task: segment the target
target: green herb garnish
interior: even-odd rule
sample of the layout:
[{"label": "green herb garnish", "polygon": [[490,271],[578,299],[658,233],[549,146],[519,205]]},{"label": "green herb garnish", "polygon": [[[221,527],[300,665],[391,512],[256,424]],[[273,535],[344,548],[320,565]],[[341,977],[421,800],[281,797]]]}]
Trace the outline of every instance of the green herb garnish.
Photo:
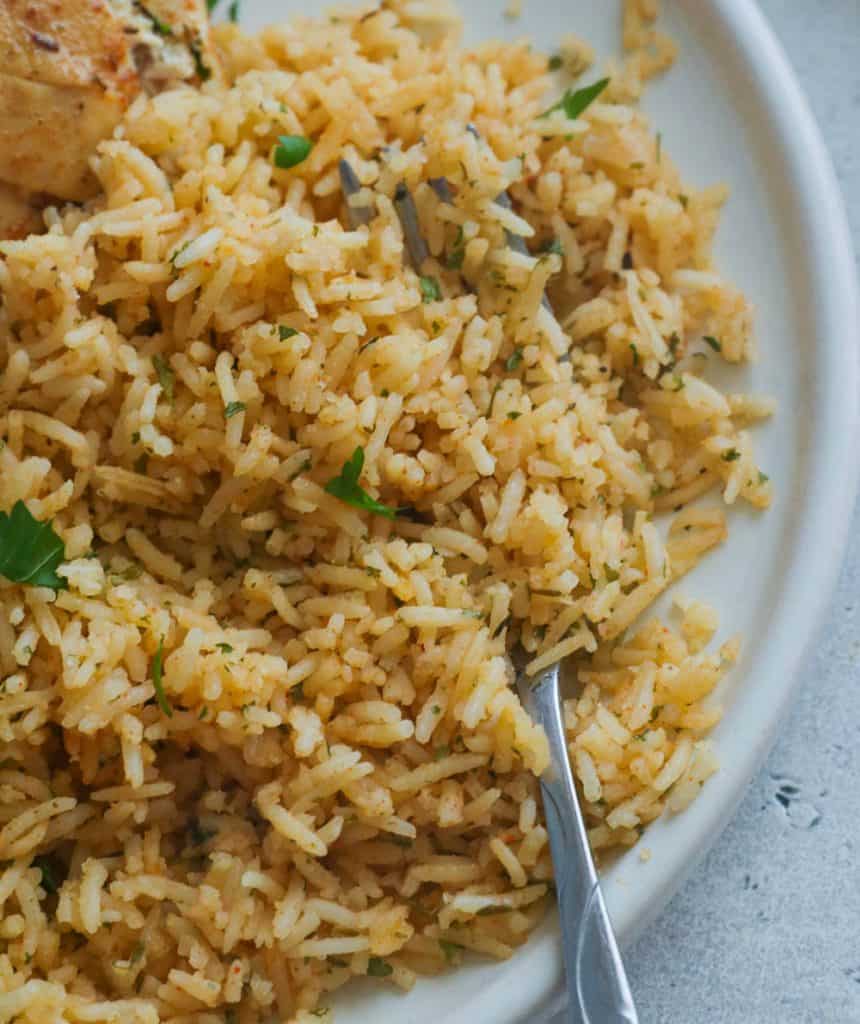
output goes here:
[{"label": "green herb garnish", "polygon": [[766,484],[770,480],[769,476],[765,473],[759,470],[758,477],[758,483],[761,485]]},{"label": "green herb garnish", "polygon": [[201,48],[199,40],[193,40],[189,45],[189,49],[193,58],[197,75],[203,83],[207,81],[212,77],[212,70],[206,64],[203,59]]},{"label": "green herb garnish", "polygon": [[163,713],[170,719],[173,715],[173,711],[166,697],[163,685],[163,638],[160,638],[158,647],[152,663],[152,679],[155,692],[156,700]]},{"label": "green herb garnish", "polygon": [[282,325],[278,325],[278,330],[279,340],[284,341],[289,339],[299,334],[299,331],[291,327]]},{"label": "green herb garnish", "polygon": [[729,462],[738,461],[741,457],[741,453],[735,448],[731,448],[723,453],[721,457],[723,461]]},{"label": "green herb garnish", "polygon": [[369,976],[381,978],[390,976],[393,972],[393,967],[385,960],[379,957],[371,956],[368,961],[367,974]]},{"label": "green herb garnish", "polygon": [[0,575],[13,582],[52,588],[56,591],[67,589],[67,581],[57,575],[56,570],[65,558],[64,542],[52,529],[52,520],[41,522],[34,518],[23,501],[19,499],[8,514],[0,512]]},{"label": "green herb garnish", "polygon": [[214,646],[223,653],[233,653],[233,647],[229,643],[223,642],[219,642]]},{"label": "green herb garnish", "polygon": [[238,414],[246,410],[246,404],[240,401],[232,401],[225,406],[224,411],[225,419],[229,419]]},{"label": "green herb garnish", "polygon": [[556,237],[552,239],[544,246],[542,251],[546,254],[554,254],[563,257],[564,255],[564,249],[561,240]]},{"label": "green herb garnish", "polygon": [[239,0],[233,0],[228,9],[228,17],[231,23],[238,23],[240,15],[240,4]]},{"label": "green herb garnish", "polygon": [[633,354],[633,366],[636,367],[639,365],[640,359],[637,346],[633,343],[630,343],[630,348]]},{"label": "green herb garnish", "polygon": [[360,445],[345,463],[340,474],[326,483],[325,491],[349,505],[394,520],[398,510],[385,505],[370,496],[358,483],[363,469],[365,458],[364,450]]},{"label": "green herb garnish", "polygon": [[57,859],[48,855],[40,855],[33,859],[32,866],[38,868],[41,873],[40,885],[48,895],[57,893],[65,878],[65,869]]},{"label": "green herb garnish", "polygon": [[556,71],[562,68],[563,64],[563,58],[558,53],[550,57],[548,61],[548,71]]},{"label": "green herb garnish", "polygon": [[455,270],[461,269],[464,261],[465,253],[465,249],[464,234],[462,226],[459,226],[453,247],[446,262],[446,266],[450,269]]},{"label": "green herb garnish", "polygon": [[514,410],[507,412],[507,419],[514,421],[520,418],[522,414],[521,412]]},{"label": "green herb garnish", "polygon": [[578,89],[568,89],[560,100],[539,116],[545,118],[557,110],[563,109],[567,118],[573,120],[577,119],[609,85],[610,79],[606,78],[598,81],[589,86]]},{"label": "green herb garnish", "polygon": [[175,374],[165,359],[160,355],[156,355],[152,357],[152,363],[155,369],[162,391],[168,402],[172,405],[174,401]]},{"label": "green herb garnish", "polygon": [[136,0],[135,5],[146,18],[150,21],[153,31],[157,34],[166,37],[170,37],[174,34],[171,26],[157,17],[150,11],[143,4]]},{"label": "green herb garnish", "polygon": [[722,352],[722,343],[716,338],[712,336],[705,336],[704,341],[716,352]]},{"label": "green herb garnish", "polygon": [[516,347],[513,352],[508,358],[505,363],[505,369],[509,372],[514,372],[523,361],[523,353],[521,347]]},{"label": "green herb garnish", "polygon": [[309,155],[313,147],[313,143],[304,136],[292,135],[282,135],[277,138],[278,142],[274,152],[274,165],[281,169],[289,169],[302,163]]},{"label": "green herb garnish", "polygon": [[438,943],[445,957],[447,963],[451,964],[456,960],[457,956],[465,947],[460,944],[443,939],[439,939]]},{"label": "green herb garnish", "polygon": [[419,283],[423,302],[428,303],[441,300],[442,296],[441,290],[438,282],[436,278],[431,276],[419,276]]}]

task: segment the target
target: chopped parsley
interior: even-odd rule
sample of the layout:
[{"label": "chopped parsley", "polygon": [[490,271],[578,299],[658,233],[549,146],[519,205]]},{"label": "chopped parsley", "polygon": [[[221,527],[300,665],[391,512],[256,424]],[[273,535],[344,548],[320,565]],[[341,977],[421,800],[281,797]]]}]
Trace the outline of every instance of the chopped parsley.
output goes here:
[{"label": "chopped parsley", "polygon": [[514,372],[519,367],[523,360],[523,353],[521,347],[516,347],[513,352],[508,358],[505,363],[505,369],[509,372]]},{"label": "chopped parsley", "polygon": [[150,22],[155,33],[164,37],[170,37],[174,35],[172,27],[152,13],[145,5],[137,0],[134,5]]},{"label": "chopped parsley", "polygon": [[431,276],[419,276],[419,284],[422,296],[422,302],[427,303],[441,300],[442,296],[440,286],[436,278]]},{"label": "chopped parsley", "polygon": [[157,703],[164,714],[170,719],[173,715],[173,711],[166,697],[163,685],[163,638],[160,638],[158,647],[152,663],[152,679]]},{"label": "chopped parsley", "polygon": [[562,68],[563,64],[563,58],[558,53],[549,58],[547,67],[549,71],[556,71]]},{"label": "chopped parsley", "polygon": [[163,356],[159,355],[152,356],[152,363],[157,375],[160,386],[165,397],[172,406],[174,400],[175,374]]},{"label": "chopped parsley", "polygon": [[721,457],[723,461],[729,462],[738,461],[741,457],[741,453],[735,448],[731,448],[724,452],[723,452]]},{"label": "chopped parsley", "polygon": [[217,649],[223,653],[232,653],[234,649],[229,643],[224,642],[220,642],[215,645]]},{"label": "chopped parsley", "polygon": [[301,332],[291,327],[283,325],[278,325],[278,330],[279,340],[284,341],[296,336]]},{"label": "chopped parsley", "polygon": [[507,419],[514,421],[520,418],[522,414],[521,412],[514,410],[507,412]]},{"label": "chopped parsley", "polygon": [[447,963],[451,964],[456,960],[457,956],[465,947],[460,944],[443,939],[438,940],[440,948],[444,955]]},{"label": "chopped parsley", "polygon": [[228,9],[228,17],[231,23],[238,23],[240,16],[240,4],[239,0],[233,0]]},{"label": "chopped parsley", "polygon": [[556,237],[552,239],[544,246],[542,251],[546,254],[554,254],[563,257],[564,255],[564,250],[562,242]]},{"label": "chopped parsley", "polygon": [[637,346],[633,343],[630,343],[630,348],[633,354],[633,367],[639,367],[640,359]]},{"label": "chopped parsley", "polygon": [[212,77],[212,71],[204,61],[202,54],[200,40],[194,40],[189,45],[189,49],[193,58],[197,75],[202,82],[206,82]]},{"label": "chopped parsley", "polygon": [[62,866],[55,858],[48,855],[43,855],[33,858],[32,866],[38,868],[41,873],[40,885],[48,895],[57,893],[64,881],[65,871]]},{"label": "chopped parsley", "polygon": [[303,136],[293,135],[280,135],[278,139],[278,144],[275,149],[273,159],[275,166],[280,169],[289,169],[302,163],[309,155],[313,147],[312,141]]},{"label": "chopped parsley", "polygon": [[465,258],[465,250],[464,233],[461,225],[458,229],[454,245],[446,261],[446,265],[449,269],[456,270],[461,269]]},{"label": "chopped parsley", "polygon": [[376,956],[371,956],[368,961],[367,971],[367,975],[373,977],[382,978],[390,976],[393,972],[393,967],[385,960]]},{"label": "chopped parsley", "polygon": [[344,464],[340,474],[328,481],[325,486],[325,491],[349,505],[393,520],[399,510],[385,505],[370,496],[358,483],[364,466],[365,456],[364,450],[360,445]]},{"label": "chopped parsley", "polygon": [[246,410],[246,404],[240,401],[232,401],[225,406],[224,411],[225,418],[229,419],[238,414]]},{"label": "chopped parsley", "polygon": [[541,114],[540,117],[546,117],[558,110],[562,109],[568,119],[575,120],[586,110],[609,85],[610,79],[604,78],[588,86],[577,89],[568,89],[560,100]]},{"label": "chopped parsley", "polygon": [[759,471],[758,476],[758,483],[761,485],[768,483],[770,478],[765,472]]},{"label": "chopped parsley", "polygon": [[716,338],[712,336],[705,336],[703,340],[716,352],[722,352],[722,343]]},{"label": "chopped parsley", "polygon": [[18,499],[9,514],[0,512],[0,575],[13,582],[52,588],[56,591],[68,588],[66,580],[56,574],[56,570],[65,559],[65,550],[63,541],[52,528],[52,519],[42,523],[32,515],[23,501]]}]

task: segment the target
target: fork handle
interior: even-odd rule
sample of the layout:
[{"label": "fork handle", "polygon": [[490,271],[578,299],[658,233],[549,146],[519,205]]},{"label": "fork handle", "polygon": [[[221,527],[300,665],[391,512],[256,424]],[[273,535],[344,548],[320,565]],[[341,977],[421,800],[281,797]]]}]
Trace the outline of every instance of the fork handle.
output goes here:
[{"label": "fork handle", "polygon": [[588,842],[585,826],[567,753],[557,665],[539,676],[529,690],[525,702],[534,719],[543,725],[549,742],[550,763],[541,780],[545,816],[553,860],[563,943],[563,955],[568,993],[567,1024],[638,1024],[638,1017],[624,967],[605,904]]}]

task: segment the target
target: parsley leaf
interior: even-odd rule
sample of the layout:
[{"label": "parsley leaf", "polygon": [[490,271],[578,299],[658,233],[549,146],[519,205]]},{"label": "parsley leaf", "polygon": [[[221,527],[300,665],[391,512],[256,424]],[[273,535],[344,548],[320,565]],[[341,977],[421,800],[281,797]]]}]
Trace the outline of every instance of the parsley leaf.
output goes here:
[{"label": "parsley leaf", "polygon": [[18,500],[9,514],[0,512],[0,574],[10,581],[60,590],[67,588],[67,581],[56,574],[56,570],[65,558],[64,542],[53,530],[52,521],[42,522],[34,518],[23,501]]},{"label": "parsley leaf", "polygon": [[138,0],[135,5],[141,13],[151,22],[152,28],[155,33],[164,37],[170,37],[174,35],[173,30],[170,25],[160,19],[149,10]]},{"label": "parsley leaf", "polygon": [[173,711],[166,697],[163,685],[163,638],[161,638],[155,655],[152,664],[152,679],[155,692],[156,700],[163,713],[170,719],[173,715]]},{"label": "parsley leaf", "polygon": [[731,448],[725,451],[724,451],[721,457],[723,461],[729,462],[738,461],[741,457],[741,453],[735,448]]},{"label": "parsley leaf", "polygon": [[238,23],[240,15],[240,5],[239,0],[233,0],[228,9],[228,16],[231,23]]},{"label": "parsley leaf", "polygon": [[465,947],[460,944],[444,939],[439,939],[438,941],[440,948],[444,955],[447,963],[452,964],[455,960],[458,953],[462,951]]},{"label": "parsley leaf", "polygon": [[588,86],[576,90],[568,89],[560,100],[540,115],[545,118],[557,110],[562,109],[568,119],[574,120],[578,118],[605,89],[609,85],[610,79],[604,78]]},{"label": "parsley leaf", "polygon": [[278,139],[278,144],[275,149],[273,158],[275,166],[281,169],[289,169],[303,162],[309,155],[313,147],[313,143],[305,137],[296,135],[280,135]]},{"label": "parsley leaf", "polygon": [[428,303],[441,300],[442,296],[441,290],[438,282],[436,278],[431,276],[420,276],[419,281],[423,302]]},{"label": "parsley leaf", "polygon": [[283,325],[278,325],[278,330],[279,340],[284,341],[289,339],[299,334],[299,331],[291,327]]},{"label": "parsley leaf", "polygon": [[367,974],[369,976],[381,978],[390,976],[393,972],[393,968],[388,962],[381,958],[376,956],[371,956],[368,961]]},{"label": "parsley leaf", "polygon": [[359,446],[355,450],[350,458],[345,462],[340,475],[333,478],[325,485],[326,492],[336,497],[345,503],[389,519],[394,519],[397,514],[398,510],[387,506],[372,498],[358,483],[364,464],[365,458],[364,449]]},{"label": "parsley leaf", "polygon": [[220,2],[220,0],[206,0],[206,4],[208,13],[213,13],[213,12]]},{"label": "parsley leaf", "polygon": [[722,345],[720,341],[716,338],[712,336],[705,336],[704,341],[716,352],[722,352]]},{"label": "parsley leaf", "polygon": [[189,45],[189,49],[193,58],[197,75],[203,83],[207,81],[212,77],[212,70],[206,64],[203,59],[201,47],[199,40],[194,40]]},{"label": "parsley leaf", "polygon": [[38,868],[41,873],[40,885],[48,895],[58,892],[65,879],[67,872],[63,865],[56,858],[49,855],[40,855],[33,859],[32,866]]},{"label": "parsley leaf", "polygon": [[521,347],[516,347],[513,352],[508,358],[505,363],[505,369],[509,372],[514,372],[523,361],[523,353]]},{"label": "parsley leaf", "polygon": [[233,653],[233,647],[229,643],[223,642],[219,642],[215,644],[216,648],[223,653]]},{"label": "parsley leaf", "polygon": [[548,61],[548,70],[552,71],[556,71],[562,68],[563,64],[563,59],[559,53],[550,57]]},{"label": "parsley leaf", "polygon": [[224,411],[225,419],[229,419],[238,414],[246,410],[246,404],[240,401],[232,401],[225,406]]},{"label": "parsley leaf", "polygon": [[160,355],[156,355],[152,357],[152,362],[164,395],[168,402],[172,405],[174,401],[174,396],[175,374],[165,359]]}]

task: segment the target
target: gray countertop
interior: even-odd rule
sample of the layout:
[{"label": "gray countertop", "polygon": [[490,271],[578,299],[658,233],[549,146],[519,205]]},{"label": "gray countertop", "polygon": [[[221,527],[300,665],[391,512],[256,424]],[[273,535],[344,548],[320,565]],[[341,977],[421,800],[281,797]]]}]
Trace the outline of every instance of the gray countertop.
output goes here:
[{"label": "gray countertop", "polygon": [[[628,967],[643,1024],[858,1024],[860,1020],[860,685],[860,512],[855,511],[853,536],[827,622],[806,665],[804,686],[777,744],[725,832],[663,914],[627,955]],[[759,0],[779,36],[809,98],[828,145],[842,185],[856,246],[860,249],[860,0]]]}]

